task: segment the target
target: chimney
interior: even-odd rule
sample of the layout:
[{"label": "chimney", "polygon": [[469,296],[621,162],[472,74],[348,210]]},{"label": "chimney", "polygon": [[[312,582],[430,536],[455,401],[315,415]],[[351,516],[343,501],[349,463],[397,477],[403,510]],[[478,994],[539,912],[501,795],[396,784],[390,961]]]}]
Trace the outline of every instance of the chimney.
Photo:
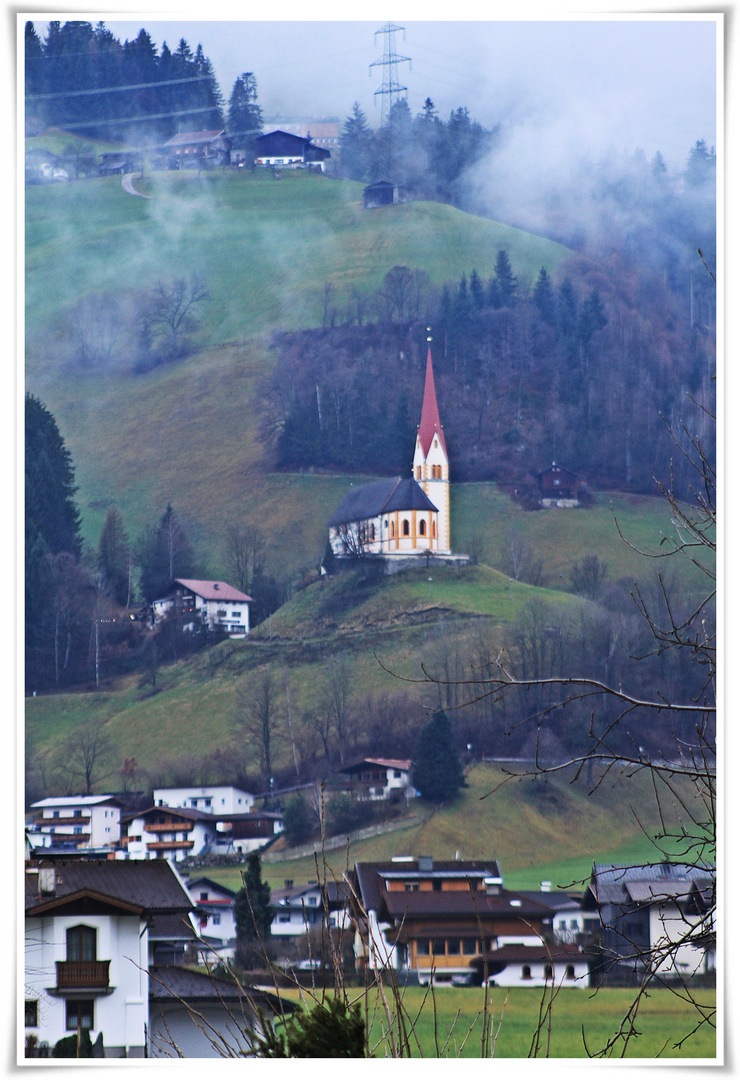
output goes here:
[{"label": "chimney", "polygon": [[418,870],[421,872],[432,872],[434,868],[433,857],[431,856],[419,856],[418,861]]},{"label": "chimney", "polygon": [[541,886],[540,887],[542,892],[550,892],[552,889],[552,881],[546,880],[541,882]]},{"label": "chimney", "polygon": [[293,879],[284,879],[284,887],[287,889],[292,889],[294,884]]},{"label": "chimney", "polygon": [[54,896],[56,892],[56,874],[54,866],[44,866],[39,868],[38,883],[39,881],[39,893],[43,896]]},{"label": "chimney", "polygon": [[501,894],[503,882],[502,877],[486,877],[484,880],[485,891],[487,896],[496,896]]}]

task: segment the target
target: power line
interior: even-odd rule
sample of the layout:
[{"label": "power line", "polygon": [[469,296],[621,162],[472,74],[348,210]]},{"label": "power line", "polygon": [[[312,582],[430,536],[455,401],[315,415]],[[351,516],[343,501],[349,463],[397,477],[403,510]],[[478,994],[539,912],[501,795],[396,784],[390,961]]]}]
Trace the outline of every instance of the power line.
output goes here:
[{"label": "power line", "polygon": [[110,118],[92,119],[85,122],[64,123],[64,130],[79,128],[90,128],[106,126],[114,124],[138,123],[146,121],[181,116],[188,116],[200,113],[208,113],[219,112],[218,106],[195,108],[175,111],[118,118]]},{"label": "power line", "polygon": [[66,97],[70,97],[129,91],[162,86],[205,81],[215,81],[215,76],[192,76],[194,77],[157,81],[144,83],[110,87],[103,87],[94,89],[71,91],[65,91],[25,96],[25,100],[31,102]]}]

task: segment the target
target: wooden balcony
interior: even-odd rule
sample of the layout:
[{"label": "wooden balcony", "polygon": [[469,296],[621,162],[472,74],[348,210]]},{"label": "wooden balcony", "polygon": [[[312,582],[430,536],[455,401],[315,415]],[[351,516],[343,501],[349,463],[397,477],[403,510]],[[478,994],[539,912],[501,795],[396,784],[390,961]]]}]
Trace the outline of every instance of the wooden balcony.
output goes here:
[{"label": "wooden balcony", "polygon": [[109,986],[109,960],[81,961],[56,961],[57,983],[57,990],[107,990]]},{"label": "wooden balcony", "polygon": [[160,833],[165,832],[190,832],[195,828],[194,823],[180,819],[176,820],[166,824],[150,823],[146,823],[144,826],[144,832]]},{"label": "wooden balcony", "polygon": [[194,845],[194,841],[190,840],[183,840],[181,841],[170,841],[148,842],[147,845],[147,850],[165,850],[188,849],[192,848]]}]

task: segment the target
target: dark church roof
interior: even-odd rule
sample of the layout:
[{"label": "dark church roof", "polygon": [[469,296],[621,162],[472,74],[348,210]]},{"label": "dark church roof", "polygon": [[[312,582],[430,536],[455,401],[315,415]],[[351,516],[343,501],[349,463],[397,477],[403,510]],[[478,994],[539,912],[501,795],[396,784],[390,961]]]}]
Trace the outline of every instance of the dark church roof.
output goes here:
[{"label": "dark church roof", "polygon": [[437,512],[438,508],[431,502],[417,482],[411,478],[404,479],[398,477],[390,479],[383,479],[351,490],[329,520],[329,525],[334,527],[352,522],[371,519],[390,512],[416,510]]}]

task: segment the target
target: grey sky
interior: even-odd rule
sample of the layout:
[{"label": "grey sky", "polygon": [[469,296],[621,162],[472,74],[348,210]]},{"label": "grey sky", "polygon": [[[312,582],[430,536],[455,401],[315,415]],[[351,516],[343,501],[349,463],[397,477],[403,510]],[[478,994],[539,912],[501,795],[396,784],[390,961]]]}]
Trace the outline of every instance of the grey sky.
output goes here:
[{"label": "grey sky", "polygon": [[[651,157],[659,149],[671,167],[680,167],[697,138],[716,145],[716,24],[711,17],[689,18],[672,15],[614,21],[431,22],[396,19],[406,32],[395,36],[396,51],[412,60],[398,69],[414,114],[429,95],[444,119],[454,107],[467,106],[472,117],[487,126],[499,122],[520,135],[546,129],[562,133],[565,153],[580,152],[592,157],[607,149],[630,151],[639,146]],[[372,21],[259,22],[166,20],[134,15],[122,18],[86,13],[78,17],[93,20],[101,16],[117,38],[133,38],[143,25],[160,48],[165,39],[172,50],[183,36],[193,49],[200,42],[213,64],[224,97],[228,100],[235,78],[243,71],[255,72],[263,115],[336,115],[344,119],[357,99],[374,127],[379,122],[380,108],[372,94],[382,83],[382,70],[368,66],[383,55],[383,37],[375,34],[388,16]],[[45,33],[45,22],[35,19],[39,33]]]}]

